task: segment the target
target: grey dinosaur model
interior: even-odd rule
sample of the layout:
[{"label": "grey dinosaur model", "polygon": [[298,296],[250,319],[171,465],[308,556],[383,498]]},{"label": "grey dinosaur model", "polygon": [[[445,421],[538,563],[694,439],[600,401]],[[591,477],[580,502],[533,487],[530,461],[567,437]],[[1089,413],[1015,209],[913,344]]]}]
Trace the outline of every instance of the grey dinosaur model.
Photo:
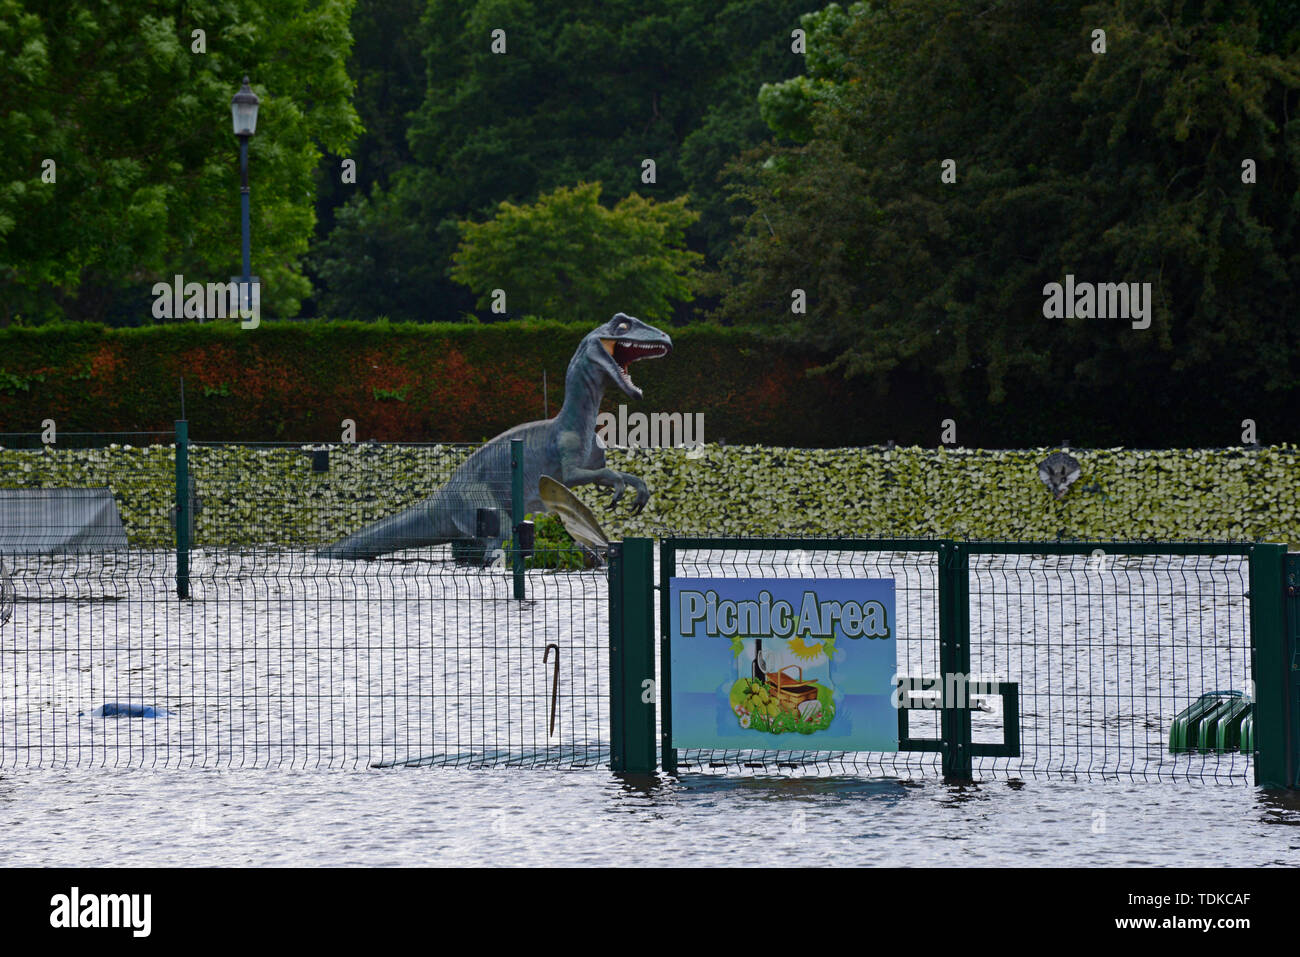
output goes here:
[{"label": "grey dinosaur model", "polygon": [[593,483],[614,490],[610,508],[618,503],[629,485],[636,492],[632,513],[639,513],[650,497],[646,484],[636,476],[606,467],[604,450],[596,443],[596,424],[604,391],[612,383],[634,400],[643,398],[628,371],[632,362],[666,356],[673,348],[669,335],[633,317],[618,313],[608,322],[596,328],[581,341],[567,368],[564,403],[555,418],[516,426],[483,445],[458,467],[445,486],[427,499],[316,552],[319,558],[369,559],[401,549],[470,541],[488,557],[501,545],[502,537],[478,537],[477,512],[482,508],[497,510],[508,518],[511,505],[510,443],[514,438],[524,441],[524,511],[542,511],[538,482],[544,473],[569,487]]}]

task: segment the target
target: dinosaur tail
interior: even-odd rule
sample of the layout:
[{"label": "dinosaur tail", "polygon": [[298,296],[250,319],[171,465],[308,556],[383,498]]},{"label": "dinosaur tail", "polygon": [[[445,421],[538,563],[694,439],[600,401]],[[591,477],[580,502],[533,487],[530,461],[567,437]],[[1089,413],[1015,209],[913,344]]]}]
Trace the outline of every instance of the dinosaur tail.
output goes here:
[{"label": "dinosaur tail", "polygon": [[371,559],[397,550],[443,544],[459,536],[454,531],[446,528],[441,510],[435,508],[431,501],[426,500],[364,528],[331,545],[317,550],[316,557],[328,559]]}]

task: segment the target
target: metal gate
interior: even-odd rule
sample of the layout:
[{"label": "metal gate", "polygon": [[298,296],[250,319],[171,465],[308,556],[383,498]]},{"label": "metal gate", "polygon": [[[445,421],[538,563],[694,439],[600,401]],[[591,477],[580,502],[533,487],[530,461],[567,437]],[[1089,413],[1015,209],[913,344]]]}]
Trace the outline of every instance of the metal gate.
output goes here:
[{"label": "metal gate", "polygon": [[[642,593],[658,588],[657,621],[640,622],[626,610],[614,615],[614,642],[625,644],[622,709],[636,709],[636,682],[646,667],[635,637],[643,629],[657,635],[658,747],[665,771],[755,768],[902,775],[941,773],[953,781],[988,775],[1216,781],[1294,786],[1300,693],[1296,590],[1300,556],[1285,556],[1285,546],[1260,543],[1070,542],[1043,543],[933,540],[669,538],[660,542],[657,576],[644,570],[653,554],[649,540],[624,542],[613,573],[621,609],[636,609]],[[674,749],[669,651],[669,581],[675,578],[889,578],[897,589],[898,750],[887,752]],[[1254,700],[1255,739],[1244,749],[1170,751],[1170,726],[1200,695],[1233,690]],[[624,735],[616,724],[614,738],[628,758],[645,752],[643,732]]]}]

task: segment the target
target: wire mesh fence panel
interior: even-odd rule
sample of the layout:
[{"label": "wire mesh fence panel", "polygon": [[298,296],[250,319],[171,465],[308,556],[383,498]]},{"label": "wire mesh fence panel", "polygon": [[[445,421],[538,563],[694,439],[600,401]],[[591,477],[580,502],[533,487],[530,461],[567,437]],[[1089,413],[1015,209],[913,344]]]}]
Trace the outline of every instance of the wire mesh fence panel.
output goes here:
[{"label": "wire mesh fence panel", "polygon": [[357,563],[347,571],[323,567],[303,552],[197,550],[191,557],[192,599],[180,602],[173,593],[174,555],[141,550],[78,555],[18,556],[10,572],[18,595],[15,614],[0,636],[6,666],[0,694],[0,762],[23,765],[290,767],[358,767],[372,764],[523,765],[591,765],[607,759],[606,587],[602,572],[528,573],[529,600],[513,600],[508,575],[500,569],[461,568],[435,557]]},{"label": "wire mesh fence panel", "polygon": [[[610,760],[609,595],[606,573],[573,556],[539,553],[524,577],[527,600],[515,599],[509,558],[511,469],[507,447],[412,444],[195,444],[181,457],[171,433],[46,437],[0,434],[0,765],[296,767],[594,765]],[[1170,723],[1202,694],[1252,691],[1248,562],[1241,548],[1094,555],[1054,545],[961,542],[966,565],[944,565],[952,542],[851,539],[691,539],[665,534],[659,568],[687,578],[888,579],[894,581],[897,677],[942,680],[941,637],[961,632],[968,637],[972,741],[987,748],[1018,732],[1018,755],[972,759],[976,774],[1104,776],[1245,782],[1252,750],[1169,752]],[[940,774],[937,751],[855,752],[790,750],[682,749],[677,766],[685,770],[805,769],[815,773]],[[907,715],[911,739],[939,739],[945,719],[940,708],[912,707]],[[1015,728],[1004,719],[1009,683],[1017,687]]]},{"label": "wire mesh fence panel", "polygon": [[[971,554],[969,571],[971,667],[974,678],[1019,684],[1019,757],[976,756],[975,769],[982,773],[1078,775],[1143,779],[1171,778],[1200,781],[1248,781],[1250,751],[1169,753],[1169,733],[1174,718],[1204,693],[1227,690],[1250,693],[1251,653],[1247,559],[1242,555],[1095,554]],[[972,735],[975,742],[1002,741],[1003,699],[989,694],[972,713]]]},{"label": "wire mesh fence panel", "polygon": [[167,547],[174,541],[175,497],[173,433],[0,433],[0,555],[88,551],[137,547]]},{"label": "wire mesh fence panel", "polygon": [[[361,767],[375,765],[592,765],[608,759],[607,586],[603,570],[527,571],[525,602],[513,599],[510,569],[499,548],[453,553],[453,546],[380,539],[382,554],[369,561],[324,556],[320,547],[425,500],[473,450],[466,447],[388,446],[332,450],[330,467],[362,469],[347,484],[366,491],[332,495],[328,471],[310,446],[199,446],[190,448],[192,544],[188,552],[188,599],[177,598],[177,552],[167,547],[9,555],[8,578],[15,595],[11,620],[0,628],[0,653],[6,659],[0,696],[0,764],[54,766]],[[124,514],[145,494],[171,504],[176,481],[157,475],[139,486],[108,480]],[[149,505],[156,524],[173,536],[174,512]],[[453,506],[478,510],[467,492]],[[493,538],[510,535],[507,515]],[[503,480],[487,469],[489,484]]]},{"label": "wire mesh fence panel", "polygon": [[[156,564],[145,556],[174,538],[174,456],[173,433],[44,433],[0,433],[0,764],[38,763],[54,751],[65,755],[96,742],[102,745],[114,729],[93,727],[93,712],[128,696],[125,689],[143,656],[142,623],[151,620],[144,607]],[[159,552],[165,564],[171,553]]]},{"label": "wire mesh fence panel", "polygon": [[[907,688],[935,688],[917,695],[909,690],[908,738],[942,739],[942,699],[953,697],[952,687],[965,688],[974,754],[970,767],[978,775],[1039,775],[1246,783],[1250,778],[1253,746],[1170,751],[1170,729],[1176,717],[1204,695],[1226,691],[1248,701],[1253,696],[1248,559],[1241,544],[1170,546],[1169,555],[1144,542],[1130,555],[1119,542],[1112,553],[1050,543],[961,543],[966,560],[941,568],[942,557],[919,540],[915,551],[875,548],[867,539],[838,545],[832,540],[784,540],[779,547],[754,547],[741,538],[707,549],[669,538],[668,555],[676,576],[700,578],[893,578],[897,596],[897,679]],[[679,768],[692,770],[754,768],[904,775],[941,772],[941,757],[935,752],[730,751],[693,749],[678,751]],[[954,610],[969,648],[969,670],[953,676],[940,663],[942,577],[962,600]],[[986,752],[1010,748],[1019,753],[995,756]]]},{"label": "wire mesh fence panel", "polygon": [[447,502],[429,502],[434,492],[446,486],[456,471],[473,453],[496,454],[485,473],[485,482],[469,508],[492,507],[492,494],[509,500],[510,466],[507,453],[463,443],[369,443],[328,444],[201,442],[189,446],[189,467],[194,507],[191,538],[195,545],[292,547],[328,544],[418,504],[426,503],[440,516],[451,507]]},{"label": "wire mesh fence panel", "polygon": [[[863,540],[838,543],[829,539],[790,540],[778,547],[754,547],[739,539],[722,547],[674,546],[675,576],[690,578],[724,578],[893,579],[895,589],[897,674],[904,676],[930,675],[939,672],[939,595],[937,546],[917,541],[913,550],[901,550]],[[859,752],[794,749],[780,750],[682,749],[678,751],[678,768],[689,771],[717,771],[731,769],[796,769],[817,773],[863,773],[904,776],[939,772],[940,755],[927,751]],[[939,711],[913,711],[908,733],[914,738],[939,738]]]}]

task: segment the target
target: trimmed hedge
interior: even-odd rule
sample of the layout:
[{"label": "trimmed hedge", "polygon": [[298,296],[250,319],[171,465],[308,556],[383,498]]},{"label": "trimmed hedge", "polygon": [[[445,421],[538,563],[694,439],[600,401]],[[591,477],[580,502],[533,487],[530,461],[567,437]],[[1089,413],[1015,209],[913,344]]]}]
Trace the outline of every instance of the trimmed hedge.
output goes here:
[{"label": "trimmed hedge", "polygon": [[610,456],[612,466],[641,475],[653,492],[644,514],[630,521],[610,521],[611,535],[644,534],[658,525],[690,534],[788,534],[912,536],[1033,539],[1258,539],[1300,543],[1300,451],[1293,445],[1252,449],[1190,450],[1072,450],[1083,472],[1061,501],[1054,500],[1037,477],[1037,464],[1055,449],[1004,450],[897,448],[842,449],[708,448],[695,460],[684,450],[636,450]]},{"label": "trimmed hedge", "polygon": [[[1053,500],[1038,480],[1035,467],[1052,449],[999,451],[907,448],[809,449],[707,446],[693,457],[686,449],[610,450],[610,466],[640,475],[651,486],[650,504],[634,518],[623,505],[611,513],[599,491],[589,485],[577,489],[615,538],[672,530],[693,535],[793,534],[973,537],[1033,539],[1256,539],[1300,543],[1300,453],[1294,445],[1253,449],[1139,451],[1120,449],[1074,451],[1084,472],[1062,501]],[[201,507],[195,525],[195,544],[273,543],[299,545],[331,541],[419,500],[440,485],[469,451],[466,447],[362,445],[332,446],[329,472],[313,473],[307,447],[195,447],[190,455]],[[110,486],[116,492],[130,541],[140,546],[163,546],[171,541],[172,457],[170,447],[133,448],[115,446],[92,450],[0,450],[0,486]]]},{"label": "trimmed hedge", "polygon": [[[342,419],[355,419],[358,438],[388,441],[482,441],[518,423],[543,418],[543,372],[553,415],[563,398],[565,370],[577,343],[591,328],[580,324],[524,320],[484,324],[412,324],[269,321],[247,332],[233,322],[185,323],[128,328],[68,325],[0,329],[0,432],[30,432],[52,417],[60,431],[114,432],[168,430],[181,411],[179,380],[184,376],[191,435],[199,439],[340,441]],[[669,330],[677,346],[669,358],[637,364],[634,375],[646,392],[644,402],[627,402],[629,412],[703,413],[706,441],[805,448],[938,443],[947,418],[958,422],[957,439],[968,446],[1029,447],[1071,439],[1079,446],[1220,446],[1241,440],[1244,418],[1253,419],[1263,442],[1296,442],[1300,389],[1264,394],[1248,381],[1225,379],[1209,388],[1187,389],[1175,373],[1140,390],[1106,388],[1091,393],[1039,376],[1008,382],[1008,401],[992,406],[980,369],[971,369],[960,390],[967,404],[957,406],[942,383],[926,371],[900,367],[871,380],[806,374],[831,360],[830,353],[785,344],[768,331],[697,324]],[[604,409],[615,412],[623,396],[610,390]],[[1152,414],[1151,395],[1160,396],[1159,415]]]},{"label": "trimmed hedge", "polygon": [[[87,324],[0,329],[0,432],[34,431],[46,417],[54,419],[60,431],[117,432],[168,430],[181,415],[180,380],[184,376],[186,416],[196,439],[340,441],[342,419],[354,419],[359,440],[408,441],[482,441],[518,423],[543,418],[543,371],[546,375],[551,416],[560,408],[569,359],[591,327],[569,323],[527,321],[491,324],[401,324],[344,322],[265,322],[256,330],[243,330],[235,323],[178,324],[116,329]],[[868,386],[831,376],[806,377],[805,371],[826,361],[826,355],[791,348],[753,331],[710,326],[670,329],[676,348],[668,358],[637,364],[633,374],[647,397],[637,404],[610,389],[604,407],[612,412],[622,400],[631,411],[704,412],[706,440],[757,441],[806,445],[854,444],[871,425],[839,411],[866,406]]]}]

